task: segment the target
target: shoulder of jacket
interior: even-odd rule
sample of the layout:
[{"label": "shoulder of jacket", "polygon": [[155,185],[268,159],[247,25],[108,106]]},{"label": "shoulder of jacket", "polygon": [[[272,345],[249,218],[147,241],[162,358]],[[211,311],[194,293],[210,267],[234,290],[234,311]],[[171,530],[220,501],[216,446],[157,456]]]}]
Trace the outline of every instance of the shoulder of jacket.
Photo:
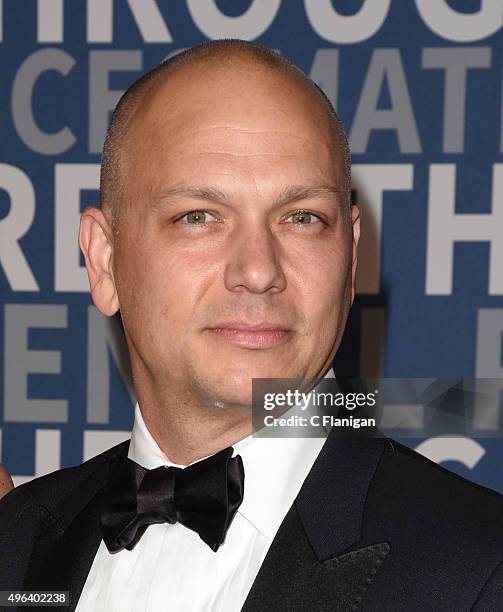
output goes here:
[{"label": "shoulder of jacket", "polygon": [[467,535],[471,532],[479,537],[483,533],[492,533],[499,540],[503,553],[503,495],[491,489],[471,481],[425,457],[416,451],[388,437],[376,476],[378,486],[390,501],[395,499],[394,507],[396,511],[407,512],[424,519],[458,526],[464,530]]},{"label": "shoulder of jacket", "polygon": [[91,487],[95,485],[93,481],[97,475],[106,475],[105,467],[111,457],[116,454],[127,454],[129,443],[129,439],[88,460],[79,465],[61,469],[34,479],[13,489],[0,500],[0,524],[18,515],[31,506],[45,506],[50,511],[73,492],[89,483]]}]

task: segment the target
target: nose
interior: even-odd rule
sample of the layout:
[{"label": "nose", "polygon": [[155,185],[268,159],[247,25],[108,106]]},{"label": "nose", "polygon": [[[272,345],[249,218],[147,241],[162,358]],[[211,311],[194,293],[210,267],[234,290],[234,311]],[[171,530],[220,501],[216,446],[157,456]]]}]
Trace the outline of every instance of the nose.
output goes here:
[{"label": "nose", "polygon": [[284,290],[286,286],[286,279],[280,263],[281,246],[277,238],[267,226],[261,226],[246,230],[240,229],[239,234],[233,237],[228,254],[224,278],[226,288],[231,291],[236,292],[247,290],[251,293],[278,293]]}]

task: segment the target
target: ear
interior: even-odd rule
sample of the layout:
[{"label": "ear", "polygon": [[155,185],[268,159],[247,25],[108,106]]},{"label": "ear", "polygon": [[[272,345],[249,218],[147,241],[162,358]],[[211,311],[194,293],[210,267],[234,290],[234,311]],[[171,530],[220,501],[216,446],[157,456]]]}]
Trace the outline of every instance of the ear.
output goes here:
[{"label": "ear", "polygon": [[355,282],[357,266],[357,260],[358,244],[360,236],[360,224],[361,212],[360,208],[357,204],[351,205],[352,234],[352,258],[351,281],[351,304],[353,303],[355,295]]},{"label": "ear", "polygon": [[110,316],[114,315],[119,309],[119,302],[112,270],[113,233],[106,218],[100,209],[93,207],[86,207],[81,216],[79,232],[79,244],[84,256],[93,302],[103,315]]}]

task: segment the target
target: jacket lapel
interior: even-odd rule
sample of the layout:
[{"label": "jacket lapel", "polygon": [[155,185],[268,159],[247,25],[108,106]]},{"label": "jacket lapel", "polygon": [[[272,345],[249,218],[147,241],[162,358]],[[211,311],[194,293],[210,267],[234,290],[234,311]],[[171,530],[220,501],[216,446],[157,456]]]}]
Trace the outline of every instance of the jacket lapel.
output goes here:
[{"label": "jacket lapel", "polygon": [[337,611],[356,610],[363,600],[367,589],[390,550],[388,542],[362,542],[363,516],[366,496],[385,444],[384,439],[340,438],[333,430],[276,535],[244,604],[242,612],[283,609],[292,611],[309,609]]},{"label": "jacket lapel", "polygon": [[[78,601],[93,561],[102,538],[99,521],[103,489],[108,475],[108,464],[111,454],[107,454],[60,506],[57,510],[43,506],[39,506],[39,533],[36,540],[37,544],[32,551],[22,587],[25,590],[52,590],[69,591],[70,602],[69,609],[74,611]],[[129,441],[113,449],[118,454],[127,454]]]}]

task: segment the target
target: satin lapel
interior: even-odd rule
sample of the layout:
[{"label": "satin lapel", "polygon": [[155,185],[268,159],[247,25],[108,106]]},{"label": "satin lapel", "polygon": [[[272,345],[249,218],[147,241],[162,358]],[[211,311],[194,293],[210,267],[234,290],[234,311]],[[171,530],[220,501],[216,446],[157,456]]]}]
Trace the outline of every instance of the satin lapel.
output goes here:
[{"label": "satin lapel", "polygon": [[266,610],[287,610],[291,612],[311,610],[337,612],[356,610],[363,599],[366,591],[389,551],[387,542],[379,543],[354,550],[324,561],[319,561],[314,553],[299,519],[298,513],[294,504],[287,515],[268,553],[242,609],[242,612],[262,612]]},{"label": "satin lapel", "polygon": [[30,559],[23,586],[24,590],[56,590],[69,591],[70,599],[70,609],[74,611],[101,539],[101,534],[99,524],[99,506],[101,495],[101,490],[82,510],[66,530],[62,530],[54,518],[45,508],[41,507],[41,529],[45,529],[45,534],[39,539]]},{"label": "satin lapel", "polygon": [[362,542],[364,507],[368,491],[386,444],[385,439],[347,439],[331,434],[327,440],[306,479],[295,501],[277,533],[245,602],[241,612],[256,612],[264,610],[303,610],[332,611],[356,610],[363,600],[366,591],[390,551],[389,543],[376,540]]}]

